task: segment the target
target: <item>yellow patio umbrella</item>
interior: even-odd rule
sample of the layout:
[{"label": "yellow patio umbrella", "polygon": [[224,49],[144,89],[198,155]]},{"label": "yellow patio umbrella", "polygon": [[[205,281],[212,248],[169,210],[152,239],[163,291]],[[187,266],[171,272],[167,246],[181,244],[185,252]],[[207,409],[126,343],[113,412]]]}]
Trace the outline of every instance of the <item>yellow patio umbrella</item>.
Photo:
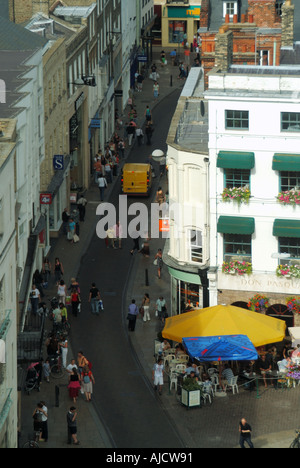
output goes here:
[{"label": "yellow patio umbrella", "polygon": [[176,341],[181,342],[183,338],[194,337],[212,336],[233,335],[246,335],[256,348],[257,347],[282,341],[285,336],[286,325],[284,321],[262,314],[245,309],[229,305],[218,305],[203,309],[199,309],[179,315],[167,318],[165,324],[162,334],[164,338]]}]

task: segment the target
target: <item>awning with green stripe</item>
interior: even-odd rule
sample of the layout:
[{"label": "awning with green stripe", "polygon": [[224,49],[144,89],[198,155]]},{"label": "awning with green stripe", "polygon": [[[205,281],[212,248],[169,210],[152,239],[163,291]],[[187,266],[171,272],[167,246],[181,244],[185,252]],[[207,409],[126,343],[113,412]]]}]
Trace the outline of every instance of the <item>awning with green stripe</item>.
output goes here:
[{"label": "awning with green stripe", "polygon": [[273,159],[272,168],[273,170],[282,171],[295,171],[300,172],[300,154],[289,154],[275,153]]},{"label": "awning with green stripe", "polygon": [[199,275],[198,275],[177,270],[176,270],[170,267],[168,267],[169,272],[171,276],[186,283],[190,284],[194,284],[201,285],[201,280]]},{"label": "awning with green stripe", "polygon": [[273,236],[278,237],[285,237],[300,238],[300,220],[275,219],[273,227]]},{"label": "awning with green stripe", "polygon": [[217,163],[217,167],[221,168],[232,169],[253,169],[255,165],[255,158],[253,152],[244,152],[224,151],[220,151],[218,155]]},{"label": "awning with green stripe", "polygon": [[252,235],[255,230],[255,222],[254,218],[224,216],[220,216],[218,221],[217,230],[218,233],[229,234],[237,234]]}]

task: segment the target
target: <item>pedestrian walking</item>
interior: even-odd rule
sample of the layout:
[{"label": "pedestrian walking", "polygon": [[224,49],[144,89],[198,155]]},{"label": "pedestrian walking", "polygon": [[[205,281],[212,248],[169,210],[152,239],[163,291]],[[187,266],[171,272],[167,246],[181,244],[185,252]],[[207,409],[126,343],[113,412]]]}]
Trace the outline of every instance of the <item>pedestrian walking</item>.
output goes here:
[{"label": "pedestrian walking", "polygon": [[79,310],[79,306],[81,303],[80,295],[79,294],[77,289],[75,288],[73,288],[71,292],[71,300],[72,314],[76,317],[77,317]]},{"label": "pedestrian walking", "polygon": [[68,228],[68,239],[72,244],[74,241],[74,236],[76,232],[76,224],[73,218],[71,218],[69,219]]},{"label": "pedestrian walking", "polygon": [[147,140],[147,145],[151,146],[151,142],[153,131],[153,129],[150,121],[148,121],[146,125],[145,132]]},{"label": "pedestrian walking", "polygon": [[157,299],[156,304],[156,316],[163,322],[167,315],[166,301],[165,300],[162,295]]},{"label": "pedestrian walking", "polygon": [[[48,426],[43,423],[48,420],[48,415],[46,411],[44,410],[48,409],[40,402],[39,402],[36,407],[33,413],[33,426],[34,432],[39,432],[39,441],[43,440],[42,439],[42,434],[44,429],[44,437],[45,435],[45,427],[47,427]],[[48,434],[46,434],[47,438],[48,440]]]},{"label": "pedestrian walking", "polygon": [[82,388],[85,395],[86,399],[87,402],[91,402],[93,390],[93,385],[95,385],[95,380],[93,375],[89,367],[86,365],[83,369],[81,376],[82,382]]},{"label": "pedestrian walking", "polygon": [[33,284],[32,287],[32,289],[30,293],[31,309],[33,314],[36,315],[37,315],[38,309],[38,305],[41,300],[40,295],[40,293],[35,284]]},{"label": "pedestrian walking", "polygon": [[119,221],[113,226],[114,232],[114,246],[115,248],[115,243],[118,242],[119,249],[123,248],[122,247],[123,229],[121,223],[120,225],[120,221]]},{"label": "pedestrian walking", "polygon": [[132,303],[130,305],[128,309],[128,313],[127,317],[128,321],[128,327],[129,331],[135,331],[136,319],[139,312],[138,308],[135,302],[136,302],[135,299],[132,299]]},{"label": "pedestrian walking", "polygon": [[72,406],[67,414],[67,418],[68,438],[68,444],[74,443],[74,445],[80,445],[80,442],[78,441],[77,434],[77,416],[78,414],[76,409],[77,408]]},{"label": "pedestrian walking", "polygon": [[149,321],[151,320],[150,315],[150,298],[148,293],[145,293],[142,303],[142,307],[144,311],[143,318],[143,320],[144,322]]},{"label": "pedestrian walking", "polygon": [[51,264],[48,258],[46,256],[43,261],[42,270],[44,284],[45,283],[47,284],[51,275]]},{"label": "pedestrian walking", "polygon": [[129,146],[133,145],[132,144],[135,132],[135,126],[132,121],[131,121],[127,127],[128,143]]},{"label": "pedestrian walking", "polygon": [[65,283],[63,279],[61,279],[59,283],[57,292],[59,303],[61,303],[65,305],[66,301],[67,289]]},{"label": "pedestrian walking", "polygon": [[100,293],[100,292],[96,286],[96,285],[93,281],[89,294],[89,298],[88,300],[91,305],[91,310],[93,314],[99,315],[99,301],[101,300]]},{"label": "pedestrian walking", "polygon": [[103,175],[104,174],[100,174],[100,175],[98,179],[98,185],[100,193],[100,200],[103,201],[104,199],[105,190],[107,187],[107,181]]},{"label": "pedestrian walking", "polygon": [[43,363],[43,372],[44,378],[48,384],[49,382],[50,384],[50,376],[51,372],[50,363],[49,359],[45,359],[47,360]]},{"label": "pedestrian walking", "polygon": [[69,375],[69,382],[68,386],[69,394],[70,398],[73,399],[73,402],[76,403],[81,387],[80,381],[77,369],[77,366],[75,367],[76,366],[72,367],[70,371],[68,369]]},{"label": "pedestrian walking", "polygon": [[[82,196],[84,195],[81,195],[77,202],[77,204],[79,212],[79,220],[82,222],[84,222],[85,218],[86,208],[87,203],[88,203],[87,199]],[[100,166],[101,168],[101,164],[100,162]]]},{"label": "pedestrian walking", "polygon": [[60,352],[61,350],[62,361],[62,365],[65,370],[67,366],[68,342],[67,338],[62,335],[61,340],[58,344],[58,348]]},{"label": "pedestrian walking", "polygon": [[132,250],[130,252],[131,255],[133,255],[135,251],[139,252],[140,250],[139,241],[139,237],[135,237],[134,236],[133,241],[134,242]]},{"label": "pedestrian walking", "polygon": [[156,80],[153,86],[153,91],[154,99],[156,100],[159,96],[159,85],[157,81]]},{"label": "pedestrian walking", "polygon": [[164,382],[163,383],[164,369],[163,362],[161,358],[159,358],[157,362],[158,363],[155,363],[153,367],[152,376],[154,383],[154,389],[156,390],[158,389],[160,396],[162,393],[162,389]]},{"label": "pedestrian walking", "polygon": [[139,127],[137,127],[136,130],[136,135],[138,143],[138,146],[141,146],[142,144],[143,139],[144,135],[142,129]]},{"label": "pedestrian walking", "polygon": [[147,105],[144,115],[147,122],[152,122],[152,116],[151,111],[148,105]]},{"label": "pedestrian walking", "polygon": [[166,197],[161,187],[158,187],[156,195],[155,202],[159,204],[160,205],[161,205],[166,202]]},{"label": "pedestrian walking", "polygon": [[118,149],[121,159],[124,159],[125,153],[125,144],[123,139],[121,138],[118,143]]},{"label": "pedestrian walking", "polygon": [[158,278],[161,279],[161,273],[163,265],[162,252],[161,248],[160,250],[159,248],[158,251],[155,257],[154,263],[157,267]]},{"label": "pedestrian walking", "polygon": [[250,425],[247,422],[245,418],[242,418],[239,424],[240,440],[240,446],[241,448],[245,448],[245,442],[247,443],[250,448],[254,448],[254,446],[251,440],[251,435],[252,429]]},{"label": "pedestrian walking", "polygon": [[64,274],[64,270],[63,265],[60,261],[58,257],[56,259],[55,257],[54,268],[54,272],[56,284],[58,287],[59,282]]},{"label": "pedestrian walking", "polygon": [[68,212],[66,207],[63,211],[62,215],[62,219],[63,225],[62,223],[63,233],[65,235],[67,235],[68,231],[68,224],[70,216]]}]

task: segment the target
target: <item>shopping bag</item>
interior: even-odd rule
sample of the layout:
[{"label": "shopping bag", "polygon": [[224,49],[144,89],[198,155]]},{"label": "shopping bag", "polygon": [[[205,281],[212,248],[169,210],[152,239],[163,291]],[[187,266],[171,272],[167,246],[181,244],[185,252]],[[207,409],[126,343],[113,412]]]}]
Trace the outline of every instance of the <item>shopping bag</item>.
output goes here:
[{"label": "shopping bag", "polygon": [[66,296],[66,297],[65,301],[66,305],[70,305],[71,303],[71,296]]},{"label": "shopping bag", "polygon": [[101,300],[100,299],[98,305],[99,311],[103,311],[104,310],[103,301]]}]

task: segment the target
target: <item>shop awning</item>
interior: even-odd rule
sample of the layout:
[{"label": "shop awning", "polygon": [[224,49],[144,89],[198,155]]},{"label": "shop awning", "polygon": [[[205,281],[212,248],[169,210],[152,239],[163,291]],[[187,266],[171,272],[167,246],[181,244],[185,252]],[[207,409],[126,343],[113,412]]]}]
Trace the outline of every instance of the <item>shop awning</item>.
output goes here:
[{"label": "shop awning", "polygon": [[253,152],[244,152],[224,151],[220,151],[218,155],[217,163],[217,167],[221,168],[236,169],[253,169],[255,165],[255,158]]},{"label": "shop awning", "polygon": [[175,278],[189,284],[192,284],[201,285],[201,280],[199,276],[200,275],[198,275],[177,270],[176,270],[170,267],[168,267],[170,275]]},{"label": "shop awning", "polygon": [[300,172],[300,154],[289,154],[275,153],[273,159],[272,169],[274,170],[281,171],[296,171]]},{"label": "shop awning", "polygon": [[277,237],[281,237],[300,238],[300,220],[275,219],[273,227],[273,236]]},{"label": "shop awning", "polygon": [[255,222],[254,218],[224,216],[220,216],[218,221],[217,230],[218,233],[229,234],[235,234],[252,235],[255,230]]}]

